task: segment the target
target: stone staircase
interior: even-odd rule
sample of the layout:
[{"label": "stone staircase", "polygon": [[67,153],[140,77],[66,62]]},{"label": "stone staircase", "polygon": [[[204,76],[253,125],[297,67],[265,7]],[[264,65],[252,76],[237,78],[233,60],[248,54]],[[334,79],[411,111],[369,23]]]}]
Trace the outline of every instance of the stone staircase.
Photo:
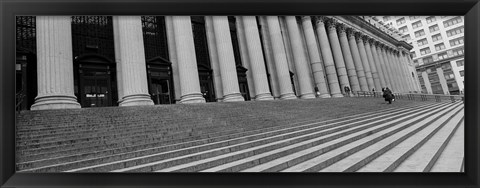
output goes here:
[{"label": "stone staircase", "polygon": [[184,105],[167,105],[132,107],[119,107],[37,111],[22,111],[17,118],[17,172],[24,172],[344,172],[458,172],[462,169],[464,137],[464,106],[462,102],[434,102],[399,100],[390,105],[384,103],[383,99],[373,98],[332,98],[325,99],[194,104]]}]

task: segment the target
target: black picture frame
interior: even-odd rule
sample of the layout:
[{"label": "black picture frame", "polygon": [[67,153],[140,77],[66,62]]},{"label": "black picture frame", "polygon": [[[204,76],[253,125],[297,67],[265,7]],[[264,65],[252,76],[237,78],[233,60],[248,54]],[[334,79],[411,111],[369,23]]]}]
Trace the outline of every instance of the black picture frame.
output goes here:
[{"label": "black picture frame", "polygon": [[[0,81],[1,85],[0,102],[0,187],[7,187],[198,187],[363,187],[479,187],[479,144],[479,95],[478,90],[479,86],[480,22],[480,0],[201,0],[89,0],[0,0],[0,58]],[[467,90],[465,94],[465,140],[465,173],[147,173],[139,174],[121,173],[117,174],[109,173],[15,173],[15,64],[15,15],[465,15],[465,80]]]}]

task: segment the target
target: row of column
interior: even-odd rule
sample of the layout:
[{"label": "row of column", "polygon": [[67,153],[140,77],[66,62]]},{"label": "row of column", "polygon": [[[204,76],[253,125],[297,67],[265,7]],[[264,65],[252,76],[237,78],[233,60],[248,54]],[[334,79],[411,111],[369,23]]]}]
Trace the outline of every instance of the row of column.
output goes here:
[{"label": "row of column", "polygon": [[[370,91],[374,88],[378,90],[383,87],[389,87],[396,91],[411,91],[415,90],[405,65],[410,59],[397,51],[337,22],[333,19],[324,17],[316,17],[314,27],[310,16],[303,16],[299,25],[295,16],[286,16],[285,21],[288,32],[299,90],[296,94],[301,98],[315,98],[314,87],[318,88],[321,97],[343,97],[343,88],[347,86],[354,91]],[[242,58],[248,70],[247,74],[251,91],[256,100],[273,100],[274,96],[283,99],[296,99],[290,79],[290,73],[284,40],[277,15],[261,17],[263,38],[260,34],[256,16],[237,16],[238,37]],[[37,16],[38,94],[32,109],[80,108],[73,92],[73,66],[70,17],[62,16]],[[141,16],[113,16],[113,23],[117,69],[120,106],[143,105],[154,105],[148,93],[146,70],[143,44]],[[200,89],[190,16],[166,16],[166,22],[170,59],[174,62],[172,66],[174,76],[176,93],[180,93],[180,103],[194,103],[205,102]],[[221,101],[244,101],[240,93],[236,73],[235,61],[227,16],[206,16],[206,30],[217,96],[222,96]],[[272,85],[273,97],[269,89],[266,64]],[[262,50],[262,41],[264,47],[265,55]]]},{"label": "row of column", "polygon": [[[334,19],[321,16],[315,18],[316,31],[318,35],[318,41],[323,58],[328,88],[319,89],[323,91],[329,90],[332,97],[341,96],[344,87],[348,86],[353,91],[370,91],[374,90],[379,91],[381,88],[388,87],[396,92],[403,92],[418,91],[408,69],[407,65],[408,61],[405,57],[405,48],[401,51],[382,43],[378,42],[364,34],[351,28],[347,28],[345,24],[339,23]],[[310,17],[302,17],[303,25],[311,24]],[[304,27],[306,33],[312,33],[311,28]],[[316,52],[309,49],[309,53]]]}]

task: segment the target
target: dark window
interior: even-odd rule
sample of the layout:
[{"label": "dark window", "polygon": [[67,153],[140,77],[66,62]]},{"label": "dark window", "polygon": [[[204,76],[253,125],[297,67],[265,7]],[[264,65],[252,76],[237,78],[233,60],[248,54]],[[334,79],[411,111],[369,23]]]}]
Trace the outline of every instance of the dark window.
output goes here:
[{"label": "dark window", "polygon": [[150,59],[156,57],[161,57],[165,59],[169,60],[168,49],[168,44],[166,32],[165,22],[165,18],[162,16],[142,16],[142,27],[144,43],[145,55],[145,59]]}]

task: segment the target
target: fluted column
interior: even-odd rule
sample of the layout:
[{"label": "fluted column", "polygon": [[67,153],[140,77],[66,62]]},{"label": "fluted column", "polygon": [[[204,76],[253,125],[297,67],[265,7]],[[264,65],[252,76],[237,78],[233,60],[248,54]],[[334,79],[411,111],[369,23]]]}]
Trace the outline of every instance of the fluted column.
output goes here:
[{"label": "fluted column", "polygon": [[[269,34],[269,30],[267,22],[267,17],[265,16],[259,16],[258,19],[261,25],[260,32],[264,55],[266,63],[267,68],[266,70],[268,71],[267,78],[270,82],[270,87],[272,95],[274,99],[278,99],[280,98],[280,94],[279,83],[278,78],[276,74],[276,69],[274,65],[274,60],[272,46],[270,41],[271,41]],[[270,75],[268,78],[268,74]]]},{"label": "fluted column", "polygon": [[274,100],[269,90],[267,76],[265,66],[260,38],[257,23],[255,16],[242,16],[241,20],[243,24],[245,39],[247,45],[248,59],[250,67],[250,71],[252,75],[255,94],[255,100]]},{"label": "fluted column", "polygon": [[359,32],[358,31],[355,35],[358,48],[359,48],[360,55],[363,65],[367,82],[368,88],[367,92],[368,91],[375,87],[371,70],[370,65],[365,48],[365,45],[363,44],[367,43],[363,40],[363,34],[362,34]]},{"label": "fluted column", "polygon": [[399,74],[401,77],[401,84],[402,92],[408,93],[408,86],[407,77],[406,71],[400,58],[400,54],[401,52],[397,50],[397,52],[395,54],[395,60],[399,69]]},{"label": "fluted column", "polygon": [[224,98],[222,78],[219,62],[219,58],[216,41],[216,37],[215,35],[212,16],[206,16],[204,17],[205,21],[205,28],[207,39],[208,46],[209,50],[208,49],[210,59],[210,63],[212,71],[213,81],[214,86],[215,90],[216,101],[218,102],[222,102]]},{"label": "fluted column", "polygon": [[[416,87],[416,91],[421,92],[422,90],[421,86],[419,82],[419,78],[418,77],[416,69],[415,71],[415,66],[414,68],[414,72],[415,78],[414,82]],[[411,55],[407,55],[408,63],[411,64],[409,63],[413,64],[413,61],[410,56]]]},{"label": "fluted column", "polygon": [[328,87],[326,82],[325,77],[323,70],[322,61],[320,57],[319,51],[318,47],[317,42],[313,28],[312,23],[310,16],[302,16],[302,24],[305,36],[307,47],[308,52],[311,64],[315,85],[320,93],[319,97],[323,98],[327,98],[331,97],[328,91]]},{"label": "fluted column", "polygon": [[116,53],[115,53],[117,65],[121,71],[119,76],[121,77],[119,85],[121,85],[122,93],[119,106],[153,105],[154,104],[149,95],[148,92],[145,56],[143,40],[141,16],[113,16],[113,27],[115,38],[115,43]]},{"label": "fluted column", "polygon": [[[376,66],[375,60],[371,49],[371,45],[373,42],[374,41],[370,38],[366,37],[367,38],[364,38],[365,43],[365,47],[367,55],[368,61],[369,59],[369,64],[371,69],[372,75],[374,82],[376,92],[377,91],[381,90],[381,86],[379,72]],[[371,91],[374,88],[370,88]]]},{"label": "fluted column", "polygon": [[387,85],[386,82],[386,78],[385,74],[386,74],[382,67],[382,61],[377,51],[378,43],[376,40],[375,42],[370,45],[371,47],[371,51],[373,55],[375,61],[375,65],[377,69],[378,74],[380,79],[380,88],[377,89],[377,91],[381,91],[381,88],[385,87]]},{"label": "fluted column", "polygon": [[336,21],[333,19],[329,19],[327,23],[328,33],[328,35],[332,50],[336,69],[341,91],[344,92],[343,88],[347,86],[351,88],[348,77],[342,52],[336,29],[336,25],[337,25]]},{"label": "fluted column", "polygon": [[80,104],[78,103],[74,93],[73,63],[72,50],[71,21],[70,17],[66,16],[37,16],[36,18],[37,66],[37,74],[38,94],[35,99],[35,103],[31,106],[31,110],[59,109],[80,108]]},{"label": "fluted column", "polygon": [[392,87],[390,87],[391,90],[396,92],[400,91],[399,82],[399,80],[396,68],[395,69],[395,64],[393,60],[393,49],[389,47],[387,51],[386,52],[387,56],[387,60],[392,78]]},{"label": "fluted column", "polygon": [[344,24],[339,24],[337,27],[338,36],[343,55],[345,62],[346,70],[347,68],[348,79],[350,83],[350,87],[352,91],[361,91],[360,85],[359,82],[355,68],[354,62],[351,51],[348,41],[346,33],[346,28]]},{"label": "fluted column", "polygon": [[266,16],[268,28],[272,46],[274,56],[276,72],[278,77],[280,89],[280,99],[297,99],[293,92],[292,87],[286,54],[282,37],[280,29],[278,17],[276,16]]},{"label": "fluted column", "polygon": [[180,103],[204,103],[205,101],[202,94],[200,89],[198,71],[194,45],[192,28],[191,24],[191,20],[189,16],[172,16],[173,25],[175,36],[175,40],[178,63],[180,84],[181,86],[181,98]]},{"label": "fluted column", "polygon": [[248,46],[245,37],[245,30],[243,24],[243,17],[241,16],[235,16],[236,33],[237,35],[238,42],[241,60],[242,62],[242,66],[247,69],[246,73],[248,88],[249,93],[248,94],[253,101],[255,98],[255,92],[254,81],[251,68],[250,67],[250,63],[247,47],[248,49]]},{"label": "fluted column", "polygon": [[304,99],[315,98],[315,95],[311,84],[312,82],[310,75],[310,71],[308,67],[308,61],[304,50],[305,50],[302,42],[303,40],[301,37],[297,22],[295,16],[286,16],[285,18],[292,49],[296,72],[298,80],[300,98]]},{"label": "fluted column", "polygon": [[329,85],[331,97],[343,97],[338,81],[337,74],[330,45],[330,44],[325,27],[325,23],[324,22],[326,18],[322,16],[318,16],[316,20],[316,29],[320,46],[321,52],[323,57],[325,70],[327,75],[327,80]]},{"label": "fluted column", "polygon": [[406,72],[406,78],[408,85],[408,91],[411,92],[415,91],[414,84],[414,79],[411,79],[415,77],[413,76],[412,78],[411,70],[409,68],[408,61],[405,56],[405,52],[403,50],[400,55],[400,57],[402,64],[403,65]]},{"label": "fluted column", "polygon": [[175,100],[176,102],[180,101],[181,95],[181,88],[179,78],[178,62],[176,50],[175,39],[175,34],[173,28],[173,23],[172,16],[165,16],[165,21],[167,36],[169,59],[172,64],[173,86],[174,84]]},{"label": "fluted column", "polygon": [[228,19],[227,16],[212,16],[215,39],[217,50],[218,60],[220,72],[222,80],[223,96],[223,101],[227,102],[236,101],[245,101],[239,90],[238,78],[237,76],[235,60],[231,38]]},{"label": "fluted column", "polygon": [[360,87],[361,91],[369,91],[368,84],[366,78],[364,69],[358,46],[357,45],[356,40],[354,35],[355,31],[351,29],[347,29],[347,36],[350,47],[351,52],[354,62],[355,68],[359,82]]},{"label": "fluted column", "polygon": [[382,68],[385,74],[384,73],[386,80],[386,85],[383,87],[392,87],[391,77],[391,73],[389,68],[386,54],[386,46],[383,44],[381,44],[377,50],[378,53],[380,58],[381,58],[383,62],[382,63]]}]

